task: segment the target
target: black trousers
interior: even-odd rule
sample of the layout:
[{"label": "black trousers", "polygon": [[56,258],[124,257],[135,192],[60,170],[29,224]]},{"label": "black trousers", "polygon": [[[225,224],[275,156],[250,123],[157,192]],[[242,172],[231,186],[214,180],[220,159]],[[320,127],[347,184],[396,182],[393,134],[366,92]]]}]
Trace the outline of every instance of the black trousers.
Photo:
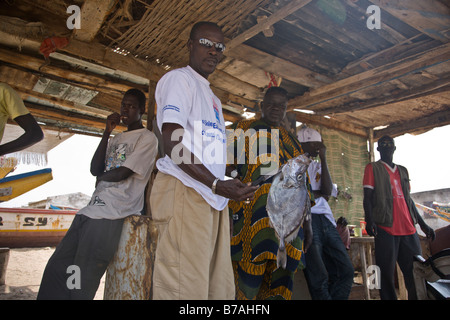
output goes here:
[{"label": "black trousers", "polygon": [[395,266],[397,261],[403,275],[408,295],[408,300],[416,300],[417,296],[415,286],[413,275],[413,257],[416,255],[421,254],[421,248],[419,239],[417,233],[405,236],[395,236],[391,235],[380,228],[378,228],[378,232],[375,238],[375,254],[376,264],[379,266],[381,274],[381,279],[380,298],[383,300],[397,300],[397,297],[395,289]]},{"label": "black trousers", "polygon": [[100,219],[92,219],[83,215],[76,215],[71,226],[65,236],[58,245],[48,262],[44,272],[37,298],[39,300],[85,300],[94,298],[101,279],[117,249],[121,234],[123,223],[123,219],[114,220]]}]

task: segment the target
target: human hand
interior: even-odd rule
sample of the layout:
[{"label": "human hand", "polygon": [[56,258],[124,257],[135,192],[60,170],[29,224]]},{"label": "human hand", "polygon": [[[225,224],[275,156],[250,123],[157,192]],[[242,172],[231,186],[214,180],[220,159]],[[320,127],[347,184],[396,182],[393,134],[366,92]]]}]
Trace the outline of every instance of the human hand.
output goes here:
[{"label": "human hand", "polygon": [[105,131],[108,133],[111,133],[116,127],[116,126],[120,124],[121,118],[120,114],[116,113],[118,112],[113,112],[115,113],[110,114],[107,118]]},{"label": "human hand", "polygon": [[433,229],[426,224],[424,222],[421,226],[420,224],[421,229],[426,236],[428,238],[432,240],[433,242],[435,239],[435,233]]},{"label": "human hand", "polygon": [[377,236],[377,228],[376,224],[370,221],[366,221],[366,226],[365,228],[368,235],[375,237]]},{"label": "human hand", "polygon": [[254,201],[254,195],[255,191],[260,187],[258,186],[251,186],[251,183],[246,184],[242,183],[239,179],[231,179],[227,180],[219,180],[216,187],[216,193],[220,195],[238,202],[243,201]]},{"label": "human hand", "polygon": [[326,147],[324,143],[322,142],[317,142],[318,154],[320,159],[324,159],[326,156]]}]

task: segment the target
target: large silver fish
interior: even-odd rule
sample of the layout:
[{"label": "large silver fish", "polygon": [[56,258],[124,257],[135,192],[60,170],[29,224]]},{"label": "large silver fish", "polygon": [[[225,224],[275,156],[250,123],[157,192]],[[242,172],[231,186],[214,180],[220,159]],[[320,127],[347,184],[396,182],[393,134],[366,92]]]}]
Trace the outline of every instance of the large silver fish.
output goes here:
[{"label": "large silver fish", "polygon": [[300,228],[305,220],[309,220],[311,213],[311,205],[307,187],[307,177],[306,172],[311,160],[305,153],[295,158],[289,160],[274,177],[272,184],[270,188],[266,207],[271,227],[275,230],[275,234],[279,240],[279,246],[277,254],[277,267],[286,268],[287,259],[286,252],[286,244],[292,242],[296,237]]}]

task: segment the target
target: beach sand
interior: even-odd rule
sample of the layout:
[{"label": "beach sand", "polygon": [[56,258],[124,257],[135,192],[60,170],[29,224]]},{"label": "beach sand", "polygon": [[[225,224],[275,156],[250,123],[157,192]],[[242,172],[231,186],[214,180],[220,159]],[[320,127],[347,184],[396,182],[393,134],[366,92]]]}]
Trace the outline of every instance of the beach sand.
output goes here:
[{"label": "beach sand", "polygon": [[[34,300],[36,299],[43,273],[47,262],[53,253],[55,248],[46,247],[44,248],[30,248],[10,249],[9,260],[6,273],[5,285],[0,285],[0,300]],[[103,300],[103,295],[105,279],[104,275],[94,300]]]}]

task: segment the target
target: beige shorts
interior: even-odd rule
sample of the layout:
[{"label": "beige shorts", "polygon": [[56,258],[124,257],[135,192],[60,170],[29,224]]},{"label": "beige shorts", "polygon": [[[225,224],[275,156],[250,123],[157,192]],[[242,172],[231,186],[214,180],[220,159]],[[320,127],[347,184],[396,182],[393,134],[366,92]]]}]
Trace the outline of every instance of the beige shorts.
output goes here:
[{"label": "beige shorts", "polygon": [[205,299],[234,299],[235,295],[234,279],[230,253],[230,234],[228,208],[218,211],[212,208],[194,189],[186,187],[177,179],[169,175],[159,172],[156,177],[151,192],[150,201],[152,216],[159,232],[153,277],[153,299],[175,300],[180,299],[198,300]]}]

